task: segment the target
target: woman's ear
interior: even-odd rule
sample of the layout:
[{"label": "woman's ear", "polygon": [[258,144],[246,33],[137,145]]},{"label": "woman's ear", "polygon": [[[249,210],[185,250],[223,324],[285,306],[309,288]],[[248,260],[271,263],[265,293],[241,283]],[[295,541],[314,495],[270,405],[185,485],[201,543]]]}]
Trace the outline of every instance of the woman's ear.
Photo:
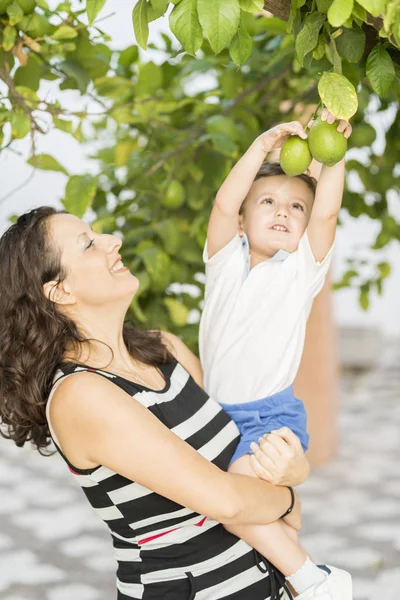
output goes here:
[{"label": "woman's ear", "polygon": [[47,299],[55,304],[68,305],[75,304],[76,300],[73,294],[68,290],[68,286],[64,285],[64,283],[56,281],[51,281],[43,284],[43,292]]}]

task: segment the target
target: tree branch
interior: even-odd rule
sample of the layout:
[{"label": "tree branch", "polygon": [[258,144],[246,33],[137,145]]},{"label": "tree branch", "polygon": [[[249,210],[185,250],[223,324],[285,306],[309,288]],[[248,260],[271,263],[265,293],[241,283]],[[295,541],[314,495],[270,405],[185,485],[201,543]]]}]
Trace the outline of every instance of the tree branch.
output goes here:
[{"label": "tree branch", "polygon": [[13,80],[9,73],[4,68],[0,67],[0,78],[5,82],[9,89],[10,95],[11,100],[16,104],[21,107],[24,112],[28,117],[31,124],[31,131],[33,127],[33,129],[41,133],[45,133],[43,129],[38,124],[33,115],[33,110],[35,109],[30,108],[26,102],[24,97],[17,91]]}]

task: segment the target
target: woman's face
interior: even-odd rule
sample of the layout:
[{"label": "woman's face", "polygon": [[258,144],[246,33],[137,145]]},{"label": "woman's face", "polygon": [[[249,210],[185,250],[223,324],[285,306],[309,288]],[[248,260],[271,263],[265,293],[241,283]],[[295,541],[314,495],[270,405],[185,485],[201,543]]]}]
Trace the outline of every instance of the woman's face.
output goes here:
[{"label": "woman's face", "polygon": [[138,279],[130,273],[129,269],[123,266],[119,252],[122,242],[118,237],[106,234],[100,234],[93,232],[89,226],[76,216],[68,214],[57,214],[49,218],[50,234],[53,242],[61,251],[61,262],[68,274],[62,284],[66,294],[62,304],[74,304],[78,307],[92,307],[110,305],[119,300],[124,300],[129,304],[139,285]]}]

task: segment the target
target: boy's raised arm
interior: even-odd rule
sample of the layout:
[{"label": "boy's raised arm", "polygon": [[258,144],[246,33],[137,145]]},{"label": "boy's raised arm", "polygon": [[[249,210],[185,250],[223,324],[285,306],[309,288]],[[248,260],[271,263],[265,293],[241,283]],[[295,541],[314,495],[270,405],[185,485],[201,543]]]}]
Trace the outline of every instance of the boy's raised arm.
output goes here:
[{"label": "boy's raised arm", "polygon": [[[343,195],[345,171],[345,160],[343,159],[331,167],[323,166],[321,172],[317,185],[315,198],[310,218],[307,229],[308,238],[314,257],[317,262],[322,262],[328,253],[333,243],[335,235],[338,215],[341,207]],[[344,135],[347,139],[351,134],[351,125],[346,121],[340,119],[337,129],[340,132],[344,132]],[[325,107],[321,115],[321,119],[326,120],[330,123],[334,123],[335,118]]]},{"label": "boy's raised arm", "polygon": [[218,191],[209,221],[207,236],[208,256],[210,258],[229,243],[237,233],[238,229],[239,210],[250,189],[256,175],[264,160],[267,153],[276,148],[280,147],[292,133],[306,138],[303,126],[297,121],[286,123],[275,126],[258,137],[243,156],[233,168]]}]

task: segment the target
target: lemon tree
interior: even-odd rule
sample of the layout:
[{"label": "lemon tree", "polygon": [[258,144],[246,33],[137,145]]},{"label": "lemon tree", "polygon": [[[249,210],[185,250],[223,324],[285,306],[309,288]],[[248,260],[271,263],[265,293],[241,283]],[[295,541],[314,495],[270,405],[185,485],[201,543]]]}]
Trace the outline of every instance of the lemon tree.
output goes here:
[{"label": "lemon tree", "polygon": [[[160,0],[132,1],[132,43],[121,48],[103,32],[98,12],[112,1],[89,0],[78,8],[67,0],[51,9],[45,0],[0,0],[0,154],[21,149],[21,140],[27,139],[20,161],[26,160],[30,168],[56,172],[66,183],[61,199],[69,211],[89,219],[94,230],[121,235],[123,259],[141,281],[129,315],[145,327],[162,327],[179,334],[195,350],[197,342],[198,320],[203,295],[202,254],[209,215],[215,194],[229,170],[260,132],[279,122],[296,120],[312,113],[320,100],[342,117],[351,118],[354,134],[347,143],[363,150],[363,160],[347,159],[348,174],[357,174],[362,191],[346,186],[343,207],[352,217],[368,217],[380,224],[373,246],[377,250],[400,240],[400,227],[390,209],[390,195],[399,191],[397,163],[400,149],[399,80],[399,2],[286,1],[232,0],[227,1],[181,0],[173,3]],[[38,140],[54,129],[86,149],[91,171],[68,172],[63,160],[39,151]],[[378,257],[366,274],[351,255],[349,268],[337,285],[357,285],[364,308],[371,293],[380,293],[391,268]],[[144,49],[153,20],[166,15],[171,28],[161,38],[157,63],[150,60]],[[385,142],[384,154],[375,146],[376,131],[369,117],[371,102],[378,113],[389,109],[395,115],[378,137]],[[19,211],[11,192],[0,196],[0,210],[11,217]],[[68,94],[71,89],[82,99],[80,110],[71,111]],[[189,87],[197,72],[206,76],[207,87]],[[306,165],[310,155],[291,144],[296,155]],[[263,8],[273,11],[273,17],[257,16]],[[85,142],[96,138],[95,150]],[[25,183],[15,179],[15,190]]]}]

